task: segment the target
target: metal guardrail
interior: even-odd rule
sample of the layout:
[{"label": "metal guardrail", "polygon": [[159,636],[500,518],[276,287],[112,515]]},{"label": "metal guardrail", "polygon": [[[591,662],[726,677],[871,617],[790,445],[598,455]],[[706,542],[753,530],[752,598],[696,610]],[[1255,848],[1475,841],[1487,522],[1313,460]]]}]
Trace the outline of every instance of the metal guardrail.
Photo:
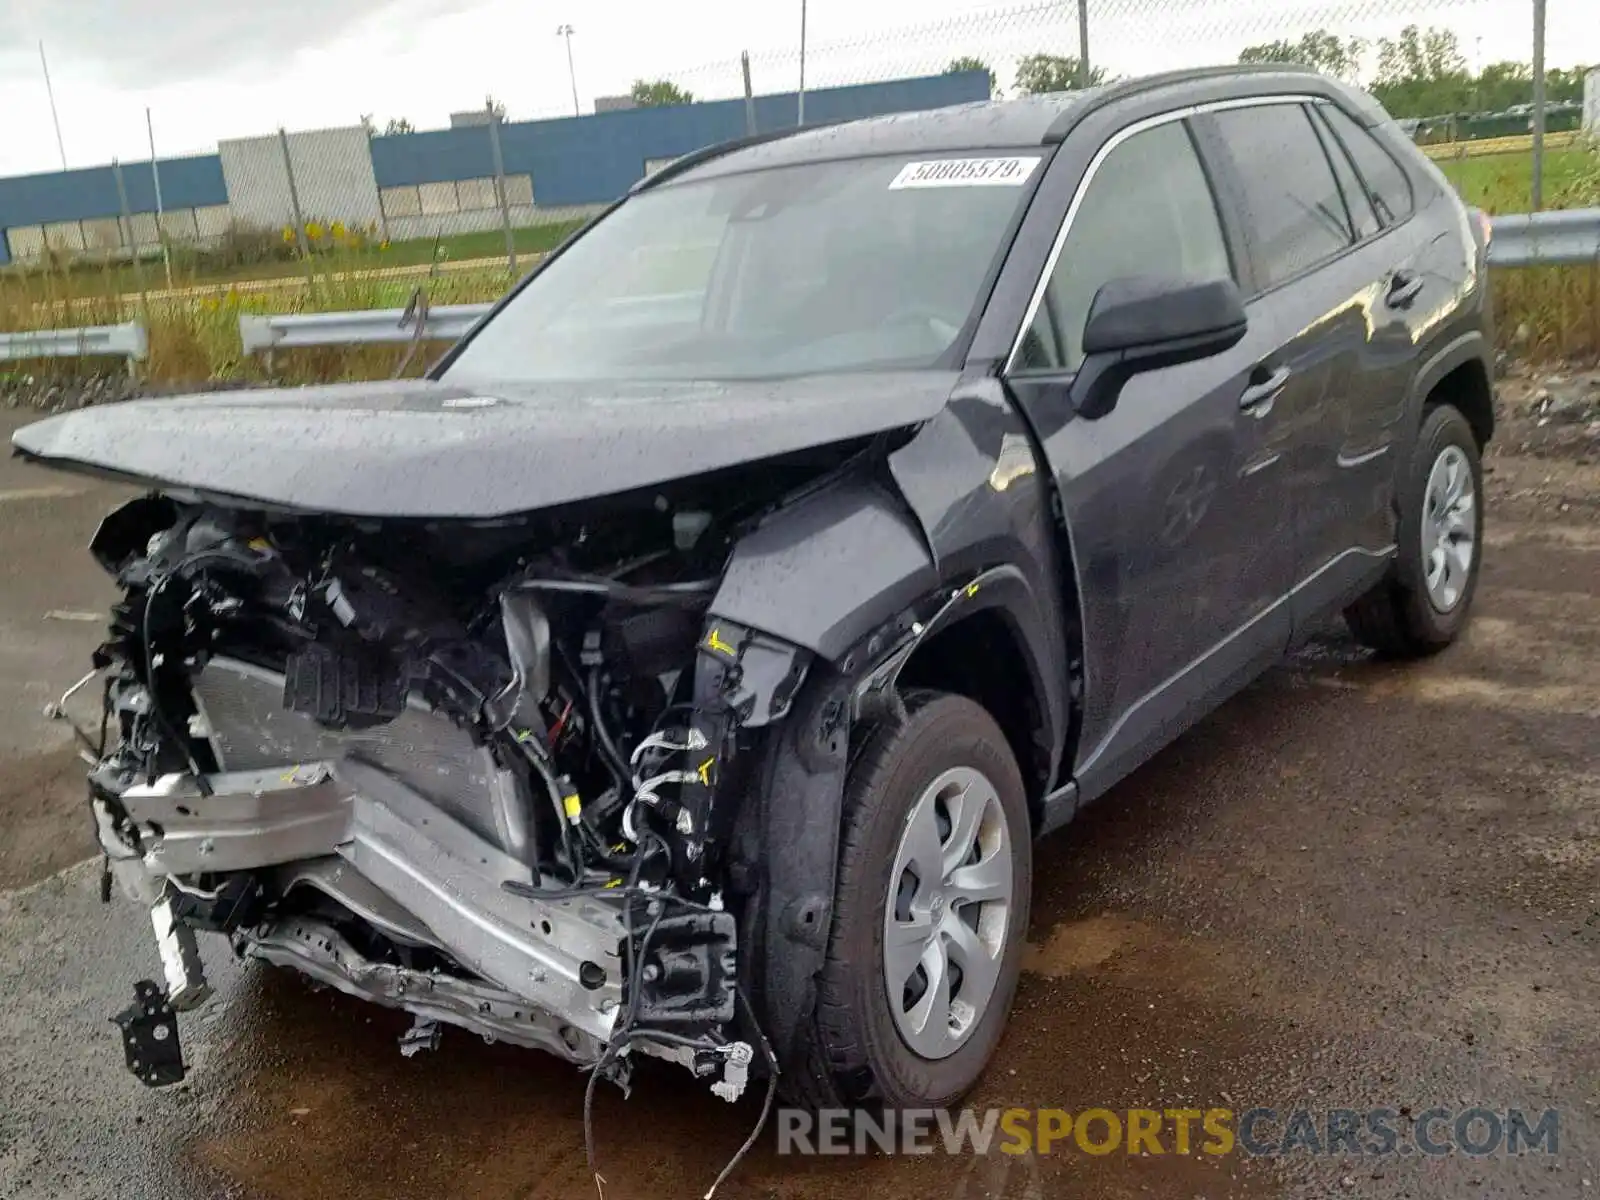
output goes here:
[{"label": "metal guardrail", "polygon": [[1489,249],[1490,265],[1500,267],[1519,267],[1592,264],[1600,262],[1600,207],[1497,216],[1492,219],[1492,236]]},{"label": "metal guardrail", "polygon": [[136,321],[123,324],[76,328],[0,333],[0,362],[42,358],[103,356],[125,358],[131,364],[148,358],[148,341],[145,327]]},{"label": "metal guardrail", "polygon": [[[1488,256],[1491,266],[1506,267],[1600,264],[1600,208],[1495,216]],[[240,317],[240,333],[245,352],[304,346],[407,343],[418,339],[407,310],[391,309],[377,311]],[[488,303],[429,308],[424,338],[454,341],[463,335],[491,307]]]},{"label": "metal guardrail", "polygon": [[418,340],[459,340],[492,306],[487,303],[438,306],[426,309],[425,325],[419,338],[412,309],[394,309],[264,316],[245,314],[239,317],[240,336],[244,353],[329,345],[368,345],[403,344]]}]

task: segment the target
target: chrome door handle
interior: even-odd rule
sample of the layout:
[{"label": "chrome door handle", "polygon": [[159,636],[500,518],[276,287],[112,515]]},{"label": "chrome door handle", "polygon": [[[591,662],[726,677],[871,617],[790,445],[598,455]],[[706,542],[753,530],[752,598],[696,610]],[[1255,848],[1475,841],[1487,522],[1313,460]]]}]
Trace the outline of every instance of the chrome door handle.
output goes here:
[{"label": "chrome door handle", "polygon": [[1386,304],[1391,308],[1408,308],[1417,299],[1424,287],[1424,279],[1410,270],[1398,270],[1391,276],[1389,289],[1386,298]]},{"label": "chrome door handle", "polygon": [[1264,417],[1269,413],[1274,402],[1287,383],[1291,375],[1290,367],[1280,366],[1273,369],[1263,378],[1258,377],[1264,368],[1258,368],[1251,376],[1252,382],[1245,389],[1240,400],[1240,410],[1256,417]]}]

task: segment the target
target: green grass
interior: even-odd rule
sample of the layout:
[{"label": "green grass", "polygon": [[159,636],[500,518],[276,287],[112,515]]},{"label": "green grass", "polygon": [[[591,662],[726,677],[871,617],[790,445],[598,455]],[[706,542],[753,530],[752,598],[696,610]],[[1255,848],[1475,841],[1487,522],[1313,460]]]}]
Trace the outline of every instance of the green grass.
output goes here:
[{"label": "green grass", "polygon": [[[1467,202],[1493,213],[1528,212],[1531,205],[1532,154],[1519,152],[1449,160],[1435,160]],[[1594,151],[1580,146],[1548,151],[1545,156],[1544,195],[1547,208],[1581,207],[1600,203],[1600,159]]]}]

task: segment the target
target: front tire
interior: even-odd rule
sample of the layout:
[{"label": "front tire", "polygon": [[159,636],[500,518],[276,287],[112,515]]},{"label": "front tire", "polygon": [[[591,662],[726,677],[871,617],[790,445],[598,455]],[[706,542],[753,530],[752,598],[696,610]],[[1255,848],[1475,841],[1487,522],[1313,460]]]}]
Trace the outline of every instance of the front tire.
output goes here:
[{"label": "front tire", "polygon": [[1483,531],[1482,476],[1479,446],[1468,421],[1454,406],[1440,404],[1427,408],[1401,497],[1397,557],[1385,579],[1345,610],[1346,621],[1357,640],[1387,657],[1412,658],[1434,654],[1454,641],[1466,624],[1479,575]]},{"label": "front tire", "polygon": [[895,1110],[953,1105],[975,1085],[996,1049],[1014,996],[1026,932],[1031,878],[1031,829],[1022,777],[1001,729],[984,709],[965,697],[920,691],[907,696],[907,720],[870,731],[847,781],[839,872],[827,959],[818,990],[817,1039],[838,1101]]}]

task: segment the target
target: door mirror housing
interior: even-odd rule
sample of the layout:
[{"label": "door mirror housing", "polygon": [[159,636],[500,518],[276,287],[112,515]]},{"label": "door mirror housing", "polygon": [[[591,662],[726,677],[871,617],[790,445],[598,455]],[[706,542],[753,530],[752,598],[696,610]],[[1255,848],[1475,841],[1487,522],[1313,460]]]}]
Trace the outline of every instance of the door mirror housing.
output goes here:
[{"label": "door mirror housing", "polygon": [[1127,381],[1138,373],[1213,356],[1238,344],[1249,326],[1240,291],[1230,279],[1197,283],[1165,278],[1130,277],[1111,280],[1099,289],[1090,308],[1083,339],[1084,360],[1070,389],[1076,413],[1091,420],[1109,414]]}]

